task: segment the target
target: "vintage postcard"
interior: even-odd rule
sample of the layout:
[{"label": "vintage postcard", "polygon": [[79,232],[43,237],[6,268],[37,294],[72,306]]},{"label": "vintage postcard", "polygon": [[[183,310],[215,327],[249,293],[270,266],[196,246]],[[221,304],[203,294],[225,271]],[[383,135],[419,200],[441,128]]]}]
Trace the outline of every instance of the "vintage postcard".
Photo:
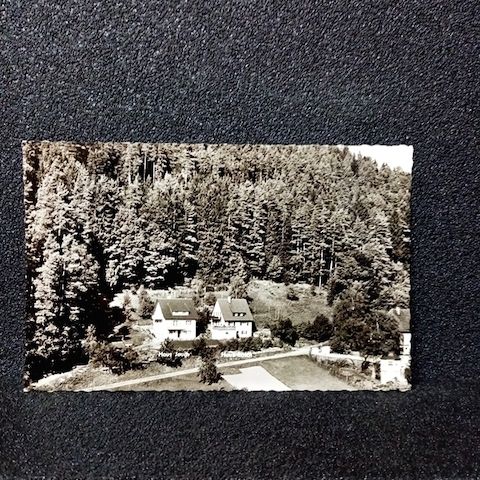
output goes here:
[{"label": "vintage postcard", "polygon": [[410,194],[413,148],[409,146],[371,146],[96,143],[29,141],[23,143],[27,264],[25,389],[52,391],[134,390],[277,391],[304,390],[375,390],[408,389],[410,381],[410,325],[409,294]]}]

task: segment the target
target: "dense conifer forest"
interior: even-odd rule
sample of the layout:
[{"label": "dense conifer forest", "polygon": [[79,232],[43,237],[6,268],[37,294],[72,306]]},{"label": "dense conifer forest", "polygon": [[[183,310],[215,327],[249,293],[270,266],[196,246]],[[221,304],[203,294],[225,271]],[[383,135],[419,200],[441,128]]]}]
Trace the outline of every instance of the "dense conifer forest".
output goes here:
[{"label": "dense conifer forest", "polygon": [[[27,369],[34,378],[47,371],[59,371],[75,364],[84,356],[82,341],[89,325],[94,325],[98,336],[107,335],[121,314],[108,306],[114,294],[130,287],[160,289],[186,284],[195,279],[214,285],[265,279],[288,284],[307,283],[318,289],[325,289],[336,316],[337,348],[354,348],[349,339],[357,326],[349,323],[355,316],[365,318],[395,307],[409,307],[409,273],[408,231],[411,175],[400,170],[378,165],[369,158],[353,155],[345,148],[318,146],[215,145],[108,143],[83,144],[44,142],[26,142],[24,148],[27,279]],[[379,316],[372,320],[379,332]]]}]

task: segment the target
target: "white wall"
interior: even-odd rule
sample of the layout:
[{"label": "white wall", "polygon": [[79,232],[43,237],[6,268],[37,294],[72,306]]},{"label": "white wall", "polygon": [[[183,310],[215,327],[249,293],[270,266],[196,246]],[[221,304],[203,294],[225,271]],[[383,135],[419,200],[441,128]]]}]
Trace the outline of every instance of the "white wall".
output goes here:
[{"label": "white wall", "polygon": [[212,316],[220,319],[222,318],[221,311],[218,303],[217,301],[212,312]]},{"label": "white wall", "polygon": [[[175,340],[192,340],[196,338],[196,320],[171,320],[157,319],[153,321],[152,332],[156,338],[162,341],[168,338]],[[168,331],[170,330],[175,330],[172,332]],[[179,330],[181,334],[177,334]]]},{"label": "white wall", "polygon": [[214,307],[212,314],[212,316],[220,319],[221,321],[216,323],[216,325],[227,326],[231,327],[227,333],[223,330],[216,330],[212,328],[213,322],[210,323],[210,329],[212,333],[212,339],[218,340],[222,340],[234,338],[247,338],[253,335],[253,321],[243,321],[239,320],[234,322],[225,322],[222,316],[220,308],[217,301]]},{"label": "white wall", "polygon": [[408,383],[405,377],[405,370],[408,366],[404,362],[400,360],[386,359],[382,359],[380,362],[380,383],[385,384],[390,382],[404,384]]},{"label": "white wall", "polygon": [[153,321],[160,320],[164,320],[164,318],[163,313],[159,304],[157,302],[155,309],[153,313],[152,318]]},{"label": "white wall", "polygon": [[210,328],[211,334],[211,338],[214,340],[227,340],[231,339],[236,338],[236,330],[233,326],[232,328],[226,329],[220,329]]},{"label": "white wall", "polygon": [[401,354],[404,355],[410,355],[411,353],[411,333],[403,333],[402,336],[402,350]]},{"label": "white wall", "polygon": [[247,338],[252,336],[253,330],[252,326],[253,322],[235,322],[235,327],[238,334],[239,338]]}]

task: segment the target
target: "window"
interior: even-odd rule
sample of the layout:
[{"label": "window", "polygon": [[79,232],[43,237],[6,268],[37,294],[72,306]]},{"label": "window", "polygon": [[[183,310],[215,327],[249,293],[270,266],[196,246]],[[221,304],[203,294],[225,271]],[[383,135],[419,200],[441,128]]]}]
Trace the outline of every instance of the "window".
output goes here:
[{"label": "window", "polygon": [[189,325],[191,324],[191,320],[186,320],[186,324]]}]

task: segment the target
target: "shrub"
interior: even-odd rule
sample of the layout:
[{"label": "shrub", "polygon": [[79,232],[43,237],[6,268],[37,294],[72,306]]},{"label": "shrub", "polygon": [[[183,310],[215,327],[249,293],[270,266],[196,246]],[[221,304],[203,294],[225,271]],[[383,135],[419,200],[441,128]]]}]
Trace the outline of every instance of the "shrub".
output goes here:
[{"label": "shrub", "polygon": [[199,317],[196,323],[197,329],[197,335],[202,335],[208,332],[208,327],[210,318],[210,314],[209,313],[208,308],[198,308],[197,311]]},{"label": "shrub", "polygon": [[93,365],[106,367],[115,374],[121,374],[129,370],[134,369],[139,367],[138,354],[132,347],[119,348],[108,344],[104,342],[96,342],[96,345],[90,347],[89,358]]},{"label": "shrub", "polygon": [[146,290],[142,285],[137,292],[138,298],[138,302],[137,313],[140,318],[146,319],[152,317],[154,307],[154,303],[150,296]]},{"label": "shrub", "polygon": [[298,329],[300,336],[308,340],[312,340],[320,342],[327,340],[332,337],[333,331],[333,326],[328,318],[325,315],[319,314],[311,324],[307,323],[304,323],[299,326]]},{"label": "shrub", "polygon": [[259,351],[261,350],[263,346],[263,342],[261,338],[255,337],[249,339],[252,341],[250,342],[252,351]]},{"label": "shrub", "polygon": [[247,337],[249,338],[244,338],[239,340],[239,350],[243,352],[251,351],[253,348],[253,342],[251,337]]},{"label": "shrub", "polygon": [[221,379],[221,375],[218,371],[214,358],[208,357],[203,359],[202,358],[202,363],[199,370],[198,375],[200,378],[200,382],[209,384],[216,383]]},{"label": "shrub", "polygon": [[182,362],[181,357],[176,357],[176,349],[174,344],[171,339],[166,339],[162,344],[159,350],[159,354],[157,358],[157,362],[163,365],[173,367],[177,367],[181,366]]},{"label": "shrub", "polygon": [[214,306],[216,302],[217,298],[216,297],[213,293],[210,292],[206,294],[204,298],[204,303],[209,306]]},{"label": "shrub", "polygon": [[262,348],[272,348],[274,345],[272,340],[270,339],[264,339],[262,342]]},{"label": "shrub", "polygon": [[274,338],[272,339],[273,347],[283,348],[284,347],[284,343],[281,339],[277,338]]},{"label": "shrub", "polygon": [[291,346],[294,346],[299,337],[297,332],[290,319],[282,319],[284,320],[279,320],[279,322],[271,328],[272,334],[283,342]]},{"label": "shrub", "polygon": [[224,343],[225,347],[226,347],[225,350],[234,351],[235,351],[239,350],[240,346],[240,343],[238,339],[237,338],[233,338]]},{"label": "shrub", "polygon": [[190,351],[191,354],[195,356],[199,356],[202,358],[204,358],[210,355],[212,350],[213,349],[209,348],[204,337],[200,335],[200,337],[195,339],[192,343],[192,347]]}]

